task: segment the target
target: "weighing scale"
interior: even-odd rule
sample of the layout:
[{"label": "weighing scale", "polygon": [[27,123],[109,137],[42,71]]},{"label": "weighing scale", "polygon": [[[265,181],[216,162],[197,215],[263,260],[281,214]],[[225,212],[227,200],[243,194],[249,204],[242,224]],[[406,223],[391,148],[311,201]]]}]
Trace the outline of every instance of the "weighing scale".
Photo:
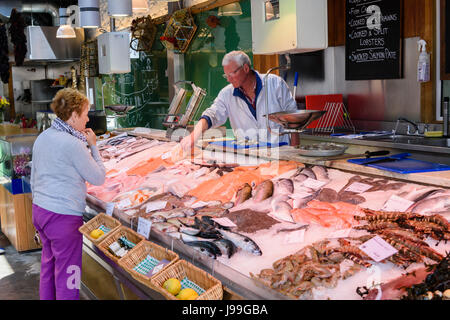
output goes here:
[{"label": "weighing scale", "polygon": [[[166,137],[172,140],[174,131],[181,128],[191,131],[193,130],[193,125],[188,125],[203,101],[206,94],[205,90],[197,86],[192,82],[183,80],[175,83],[174,85],[176,92],[174,97],[169,107],[169,111],[164,120],[163,125],[167,128],[166,133]],[[192,86],[193,92],[190,98],[184,113],[181,113],[182,104],[187,95],[187,90],[178,86],[182,83],[186,83]],[[180,135],[175,140],[181,140],[182,136]]]}]

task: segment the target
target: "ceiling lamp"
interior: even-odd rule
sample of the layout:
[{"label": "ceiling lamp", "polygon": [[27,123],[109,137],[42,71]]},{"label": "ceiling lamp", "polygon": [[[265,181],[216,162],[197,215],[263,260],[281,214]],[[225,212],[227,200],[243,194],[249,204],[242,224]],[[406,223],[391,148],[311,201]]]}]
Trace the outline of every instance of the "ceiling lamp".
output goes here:
[{"label": "ceiling lamp", "polygon": [[121,17],[132,16],[132,1],[130,0],[108,0],[108,15],[114,17]]},{"label": "ceiling lamp", "polygon": [[96,28],[100,27],[99,0],[78,0],[78,4],[80,9],[80,26],[84,28]]},{"label": "ceiling lamp", "polygon": [[76,35],[74,30],[72,26],[67,22],[68,18],[67,8],[59,8],[59,11],[60,25],[58,29],[56,34],[56,38],[76,38]]},{"label": "ceiling lamp", "polygon": [[232,3],[219,7],[218,12],[218,16],[231,16],[242,15],[242,10],[240,4],[237,2],[233,2],[235,3]]},{"label": "ceiling lamp", "polygon": [[147,0],[132,0],[132,11],[135,12],[145,12],[149,10]]}]

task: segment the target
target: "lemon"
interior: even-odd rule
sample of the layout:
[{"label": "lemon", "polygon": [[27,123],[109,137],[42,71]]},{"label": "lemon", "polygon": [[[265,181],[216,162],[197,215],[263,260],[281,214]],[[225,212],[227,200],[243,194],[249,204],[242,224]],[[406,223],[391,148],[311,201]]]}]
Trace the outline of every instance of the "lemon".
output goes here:
[{"label": "lemon", "polygon": [[104,233],[103,231],[99,229],[94,229],[96,230],[93,230],[90,234],[91,237],[95,239],[97,239],[101,237]]},{"label": "lemon", "polygon": [[198,296],[197,292],[194,290],[190,288],[186,288],[182,290],[181,290],[177,296],[176,297],[180,300],[195,300]]},{"label": "lemon", "polygon": [[181,284],[179,280],[175,278],[170,278],[164,282],[163,287],[169,292],[174,295],[176,295],[180,292],[181,288]]}]

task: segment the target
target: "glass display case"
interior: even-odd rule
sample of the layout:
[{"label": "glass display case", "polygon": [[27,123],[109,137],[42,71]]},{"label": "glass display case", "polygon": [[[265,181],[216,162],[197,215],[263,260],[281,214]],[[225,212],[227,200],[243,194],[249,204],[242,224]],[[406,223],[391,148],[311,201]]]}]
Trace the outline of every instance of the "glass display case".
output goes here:
[{"label": "glass display case", "polygon": [[23,178],[29,177],[31,173],[31,165],[33,144],[39,134],[24,134],[22,135],[0,136],[0,176],[3,184],[12,194],[25,193],[30,192],[28,185],[23,183]]}]

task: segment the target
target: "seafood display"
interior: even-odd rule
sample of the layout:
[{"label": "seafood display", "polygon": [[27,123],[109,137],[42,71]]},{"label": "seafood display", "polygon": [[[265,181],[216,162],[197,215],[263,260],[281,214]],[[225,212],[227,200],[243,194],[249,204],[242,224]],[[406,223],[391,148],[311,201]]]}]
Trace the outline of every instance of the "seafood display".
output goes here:
[{"label": "seafood display", "polygon": [[[113,201],[117,210],[113,213],[136,229],[140,217],[152,222],[152,229],[176,242],[188,252],[214,259],[252,278],[258,284],[294,299],[320,299],[320,293],[326,291],[325,297],[336,298],[335,291],[346,291],[351,299],[364,298],[372,288],[362,295],[367,274],[377,268],[381,270],[383,284],[398,278],[406,279],[399,273],[419,271],[425,265],[441,263],[450,247],[446,244],[450,237],[450,190],[355,174],[317,165],[307,165],[294,161],[281,160],[241,166],[237,163],[225,163],[206,157],[202,152],[193,159],[176,159],[170,155],[175,143],[121,135],[101,142],[99,147],[107,172],[105,184],[99,187],[86,184],[89,195],[106,204]],[[360,246],[378,236],[397,251],[382,261],[374,261]],[[400,211],[391,210],[389,206],[394,196],[403,199],[407,205]],[[409,276],[412,280],[408,283],[417,285],[418,277]],[[392,289],[392,298],[398,298],[398,290]],[[423,297],[417,291],[413,299]]]}]

